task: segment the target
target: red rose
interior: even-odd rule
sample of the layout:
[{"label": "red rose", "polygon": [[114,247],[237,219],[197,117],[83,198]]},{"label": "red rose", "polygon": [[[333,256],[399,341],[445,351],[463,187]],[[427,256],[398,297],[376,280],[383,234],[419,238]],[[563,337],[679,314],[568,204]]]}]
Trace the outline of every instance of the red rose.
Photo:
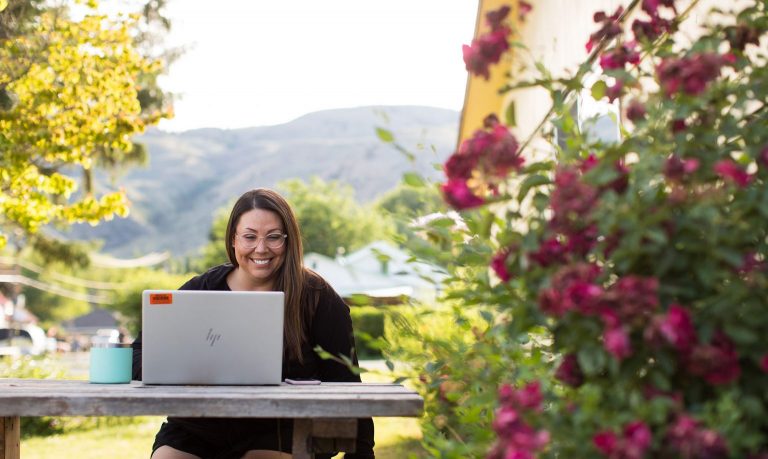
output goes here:
[{"label": "red rose", "polygon": [[577,359],[576,355],[572,354],[568,354],[563,359],[560,365],[555,372],[555,377],[566,385],[573,387],[578,387],[582,385],[584,381],[584,376]]}]

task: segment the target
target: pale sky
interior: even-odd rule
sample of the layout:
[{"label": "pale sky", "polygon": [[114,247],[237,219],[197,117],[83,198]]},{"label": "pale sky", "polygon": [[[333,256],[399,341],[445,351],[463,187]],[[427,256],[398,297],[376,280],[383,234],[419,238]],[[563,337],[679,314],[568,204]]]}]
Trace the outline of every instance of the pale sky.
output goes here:
[{"label": "pale sky", "polygon": [[173,29],[168,43],[189,45],[190,49],[172,66],[169,75],[160,80],[163,87],[182,96],[175,104],[176,119],[161,122],[160,129],[175,131],[204,127],[235,128],[285,123],[309,112],[327,109],[373,105],[423,105],[461,110],[467,75],[462,59],[461,45],[472,41],[478,0],[171,0],[168,7]]}]

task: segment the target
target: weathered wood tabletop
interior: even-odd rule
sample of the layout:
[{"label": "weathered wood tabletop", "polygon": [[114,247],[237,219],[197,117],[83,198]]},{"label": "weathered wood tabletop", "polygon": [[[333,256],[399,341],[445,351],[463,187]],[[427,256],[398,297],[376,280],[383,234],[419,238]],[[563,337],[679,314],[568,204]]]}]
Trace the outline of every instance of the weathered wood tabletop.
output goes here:
[{"label": "weathered wood tabletop", "polygon": [[19,459],[19,416],[121,416],[154,415],[194,417],[249,417],[289,418],[294,420],[294,458],[310,457],[324,449],[347,451],[353,446],[356,435],[356,418],[379,417],[415,417],[421,414],[424,400],[416,393],[398,384],[358,383],[324,383],[317,385],[245,386],[154,386],[133,382],[129,384],[91,384],[86,381],[64,380],[0,379],[0,459]]}]

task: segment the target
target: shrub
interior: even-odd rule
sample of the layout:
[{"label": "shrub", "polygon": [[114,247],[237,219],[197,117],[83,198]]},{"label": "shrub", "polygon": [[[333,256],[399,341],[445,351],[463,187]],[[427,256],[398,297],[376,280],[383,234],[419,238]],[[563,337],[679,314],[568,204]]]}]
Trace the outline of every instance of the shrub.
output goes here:
[{"label": "shrub", "polygon": [[[552,156],[526,150],[531,142],[518,142],[509,128],[493,116],[447,160],[442,190],[448,203],[461,212],[465,225],[447,230],[443,220],[425,230],[453,241],[447,302],[464,334],[437,338],[421,333],[425,351],[410,354],[413,368],[424,368],[422,379],[432,427],[425,429],[425,444],[438,457],[603,457],[762,458],[768,456],[768,347],[762,338],[768,331],[765,293],[768,289],[768,106],[767,3],[755,1],[739,2],[737,11],[713,10],[701,35],[690,44],[674,33],[686,14],[677,10],[674,0],[631,2],[627,11],[594,14],[597,31],[587,40],[592,56],[572,77],[556,78],[543,71],[535,81],[511,84],[510,88],[540,86],[552,97]],[[590,90],[595,97],[624,101],[624,139],[607,144],[584,133],[571,115],[572,94],[584,90],[584,78],[598,58],[602,72]],[[481,37],[463,50],[469,70],[484,76],[499,52],[483,52],[485,46],[506,50],[498,35],[511,8],[505,7],[488,15],[492,36]],[[486,324],[467,332],[467,315],[475,309]],[[470,364],[477,355],[484,359],[477,369]],[[623,23],[632,14],[631,28]]]},{"label": "shrub", "polygon": [[362,305],[357,305],[350,308],[355,336],[355,341],[357,348],[357,354],[359,359],[382,359],[382,349],[385,345],[385,331],[389,322],[388,317],[395,315],[413,308],[409,305],[388,305],[384,306]]}]

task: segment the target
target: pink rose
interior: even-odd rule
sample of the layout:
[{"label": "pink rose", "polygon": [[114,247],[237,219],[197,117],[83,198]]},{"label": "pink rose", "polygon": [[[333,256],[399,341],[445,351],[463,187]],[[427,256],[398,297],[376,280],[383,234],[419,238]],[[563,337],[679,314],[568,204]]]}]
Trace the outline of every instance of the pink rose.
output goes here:
[{"label": "pink rose", "polygon": [[619,17],[623,14],[624,10],[622,6],[619,6],[612,16],[608,16],[602,11],[594,14],[593,18],[595,23],[601,23],[600,29],[591,35],[586,45],[587,52],[591,52],[594,45],[602,40],[608,40],[622,33],[621,25],[618,22]]},{"label": "pink rose", "polygon": [[521,22],[524,22],[526,17],[533,9],[532,5],[524,0],[518,0],[518,16]]},{"label": "pink rose", "polygon": [[604,332],[603,337],[604,346],[607,351],[620,361],[631,355],[632,351],[631,346],[630,339],[624,327],[612,327],[614,328],[607,327]]},{"label": "pink rose", "polygon": [[566,234],[570,234],[583,225],[575,223],[584,221],[594,207],[598,199],[598,190],[582,181],[580,171],[573,167],[559,167],[556,172],[554,182],[555,186],[550,198],[550,202],[553,212],[551,223],[553,229]]},{"label": "pink rose", "polygon": [[538,251],[529,254],[529,257],[535,262],[543,267],[547,267],[556,263],[561,263],[565,261],[566,250],[566,246],[556,238],[552,237],[541,242]]},{"label": "pink rose", "polygon": [[507,268],[506,260],[510,253],[511,249],[509,248],[505,248],[500,251],[492,258],[491,263],[491,267],[499,278],[504,282],[509,281],[512,277]]},{"label": "pink rose", "polygon": [[758,158],[758,162],[764,167],[768,167],[768,145],[761,150],[761,151]]},{"label": "pink rose", "polygon": [[626,110],[626,118],[635,123],[645,118],[646,112],[645,105],[637,99],[634,99],[628,103]]},{"label": "pink rose", "polygon": [[723,332],[719,331],[715,335],[710,344],[705,345],[701,344],[695,346],[692,351],[688,363],[688,369],[694,375],[703,377],[709,384],[718,385],[728,384],[737,380],[740,376],[741,372],[737,354],[734,345],[730,340]]},{"label": "pink rose", "polygon": [[671,129],[674,134],[677,134],[687,129],[687,125],[685,120],[683,119],[677,119],[673,120],[671,125]]},{"label": "pink rose", "polygon": [[502,27],[482,35],[472,41],[471,45],[463,45],[462,49],[463,57],[467,71],[475,75],[482,76],[487,80],[490,76],[489,66],[498,62],[505,51],[509,49],[508,36],[510,32],[507,27]]},{"label": "pink rose", "polygon": [[687,158],[683,159],[676,155],[671,155],[667,160],[665,164],[664,173],[667,178],[671,180],[680,181],[684,180],[691,174],[698,170],[699,164],[699,160],[695,158]]},{"label": "pink rose", "polygon": [[643,277],[630,275],[618,279],[607,291],[600,300],[605,310],[609,309],[617,314],[622,323],[628,323],[645,322],[659,306],[658,291],[658,279],[651,277]]},{"label": "pink rose", "polygon": [[740,166],[730,159],[726,159],[716,162],[713,168],[716,173],[723,178],[731,181],[735,183],[740,187],[743,188],[747,186],[751,183],[753,176],[748,173]]},{"label": "pink rose", "polygon": [[669,308],[667,315],[659,327],[660,332],[665,339],[680,352],[685,354],[689,353],[698,340],[696,330],[691,319],[689,311],[677,304],[672,304]]},{"label": "pink rose", "polygon": [[460,210],[474,208],[482,205],[486,202],[482,198],[475,195],[469,188],[466,181],[458,179],[450,179],[448,182],[442,185],[442,190],[445,200],[453,207]]},{"label": "pink rose", "polygon": [[524,158],[520,155],[518,142],[505,125],[499,123],[490,130],[491,143],[481,157],[481,164],[485,172],[493,177],[502,178],[506,176],[511,170],[518,170],[524,165]]},{"label": "pink rose", "polygon": [[593,442],[597,448],[602,454],[611,458],[620,459],[641,459],[645,457],[646,450],[649,448],[652,442],[652,435],[648,426],[643,421],[633,421],[624,426],[623,432],[621,437],[610,431],[604,431],[597,434],[593,437]]},{"label": "pink rose", "polygon": [[508,435],[517,427],[516,425],[520,419],[518,412],[510,406],[501,406],[496,412],[492,425],[494,430],[501,435]]},{"label": "pink rose", "polygon": [[[541,290],[539,294],[539,308],[546,314],[558,317],[563,315],[570,310],[577,309],[583,310],[589,309],[595,296],[587,290],[587,295],[581,295],[585,292],[583,284],[595,284],[596,279],[600,272],[599,267],[593,264],[578,263],[560,268],[553,276],[550,284],[550,288]],[[569,292],[570,288],[581,285],[573,291]]]},{"label": "pink rose", "polygon": [[520,389],[516,389],[507,383],[499,387],[499,396],[500,408],[496,411],[492,426],[498,437],[487,457],[491,459],[502,459],[517,458],[534,459],[534,454],[549,442],[549,433],[544,430],[534,430],[521,415],[529,410],[541,411],[542,396],[539,383],[535,381]]},{"label": "pink rose", "polygon": [[631,25],[631,29],[634,35],[634,39],[637,41],[653,41],[666,31],[671,30],[675,24],[672,21],[656,16],[649,21],[644,21],[636,18]]},{"label": "pink rose", "polygon": [[662,88],[666,94],[671,95],[680,92],[690,95],[698,95],[706,89],[709,83],[719,77],[723,64],[727,63],[727,58],[713,53],[702,53],[677,59],[671,58],[664,59],[657,67],[657,77]]},{"label": "pink rose", "polygon": [[492,30],[497,30],[504,27],[504,23],[503,22],[506,18],[511,10],[510,6],[504,5],[498,9],[490,11],[486,13],[486,22],[491,29]]},{"label": "pink rose", "polygon": [[624,88],[624,84],[623,80],[617,78],[615,83],[606,89],[606,95],[611,103],[618,98],[620,98],[623,93]]},{"label": "pink rose", "polygon": [[650,446],[652,439],[652,435],[648,426],[643,421],[634,421],[625,426],[624,436],[627,440],[627,443],[634,449],[642,451],[646,450]]},{"label": "pink rose", "polygon": [[523,388],[518,390],[513,393],[511,402],[516,406],[521,407],[519,409],[539,411],[543,400],[540,384],[538,381],[534,381],[527,384]]},{"label": "pink rose", "polygon": [[666,448],[678,454],[680,457],[724,459],[728,456],[728,450],[722,437],[715,431],[701,428],[698,421],[691,417],[685,414],[681,414],[669,428],[664,439],[664,443]]},{"label": "pink rose", "polygon": [[607,456],[611,455],[615,451],[617,442],[617,438],[616,434],[610,431],[603,431],[593,436],[593,442],[594,444],[600,452]]},{"label": "pink rose", "polygon": [[465,180],[471,177],[473,169],[474,169],[478,161],[477,156],[459,150],[459,151],[450,156],[446,162],[444,168],[446,175],[449,179],[461,179]]},{"label": "pink rose", "polygon": [[636,49],[636,42],[626,42],[602,54],[599,61],[603,70],[624,69],[627,63],[634,64],[639,63],[640,56]]},{"label": "pink rose", "polygon": [[568,253],[582,256],[586,255],[596,244],[598,236],[598,230],[596,225],[592,224],[578,231],[573,231],[568,235],[564,253],[568,254]]}]

